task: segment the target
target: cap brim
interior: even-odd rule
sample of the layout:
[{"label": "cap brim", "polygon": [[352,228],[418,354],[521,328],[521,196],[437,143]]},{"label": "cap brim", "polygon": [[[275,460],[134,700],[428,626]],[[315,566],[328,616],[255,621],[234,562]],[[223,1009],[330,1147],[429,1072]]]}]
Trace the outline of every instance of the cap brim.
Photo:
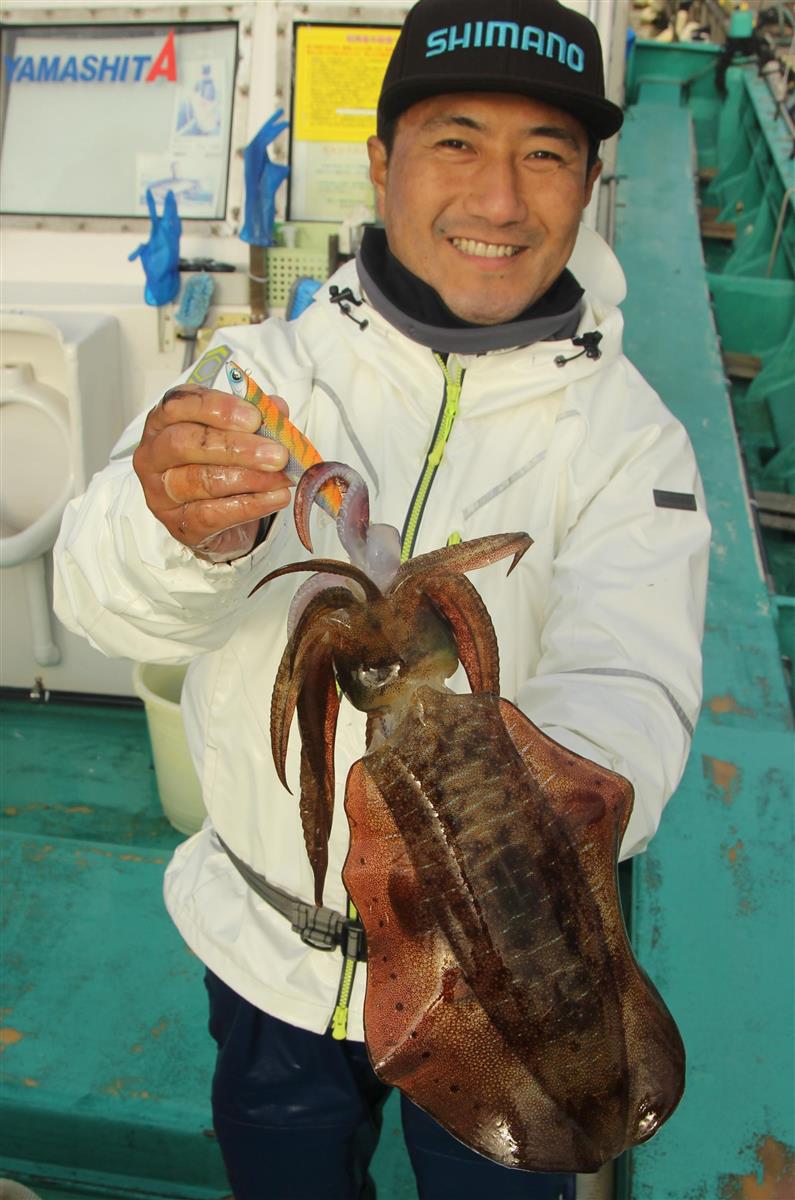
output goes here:
[{"label": "cap brim", "polygon": [[441,79],[430,81],[424,77],[406,78],[385,89],[379,101],[379,112],[386,118],[396,117],[414,104],[429,97],[460,92],[494,92],[518,94],[541,100],[569,113],[579,120],[586,130],[602,140],[614,135],[622,127],[624,116],[622,109],[610,101],[544,83],[505,77],[479,78],[475,80],[470,76],[446,76]]}]

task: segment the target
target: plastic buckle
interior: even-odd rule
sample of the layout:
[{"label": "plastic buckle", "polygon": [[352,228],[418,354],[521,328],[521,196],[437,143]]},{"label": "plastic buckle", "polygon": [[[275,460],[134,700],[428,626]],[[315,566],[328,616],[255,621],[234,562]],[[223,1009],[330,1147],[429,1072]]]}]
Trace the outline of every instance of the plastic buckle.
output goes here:
[{"label": "plastic buckle", "polygon": [[297,918],[292,924],[293,930],[298,933],[301,941],[313,948],[326,951],[334,950],[340,942],[341,930],[339,924],[326,921],[318,920],[318,910],[305,904],[299,904],[297,912]]},{"label": "plastic buckle", "polygon": [[315,949],[329,951],[336,949],[340,941],[339,931],[327,930],[322,930],[310,925],[296,929],[302,942]]}]

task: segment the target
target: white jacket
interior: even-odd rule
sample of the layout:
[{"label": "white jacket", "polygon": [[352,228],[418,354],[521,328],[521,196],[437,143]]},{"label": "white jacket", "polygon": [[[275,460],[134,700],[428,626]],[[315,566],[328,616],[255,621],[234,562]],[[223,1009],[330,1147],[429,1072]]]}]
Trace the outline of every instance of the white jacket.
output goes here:
[{"label": "white jacket", "polygon": [[[621,269],[602,240],[584,233],[572,268],[587,291],[580,331],[601,331],[601,357],[592,360],[570,341],[546,342],[447,362],[449,371],[464,370],[457,412],[422,513],[414,553],[442,547],[454,533],[465,539],[506,531],[527,531],[535,542],[509,579],[504,562],[472,575],[493,619],[501,652],[501,692],[555,740],[630,779],[636,802],[621,852],[624,857],[645,848],[683,771],[700,703],[700,652],[710,531],[697,469],[685,430],[621,353]],[[170,915],[197,956],[242,996],[277,1017],[319,1033],[328,1026],[339,984],[341,954],[307,948],[282,917],[251,892],[219,846],[212,827],[241,858],[279,887],[311,901],[313,887],[298,814],[298,732],[293,730],[288,761],[291,796],[276,779],[270,748],[269,715],[273,678],[285,644],[285,611],[302,576],[281,578],[247,598],[254,584],[273,566],[307,556],[295,535],[290,509],[278,516],[264,545],[232,565],[210,565],[176,542],[148,511],[129,457],[142,431],[143,416],[123,435],[110,464],[68,509],[56,550],[55,598],[59,618],[106,654],[162,663],[191,662],[182,701],[185,726],[212,823],[179,847],[167,872],[165,892]],[[370,487],[371,518],[402,529],[440,418],[446,381],[434,353],[397,332],[365,302],[346,317],[324,287],[299,320],[227,329],[215,339],[266,389],[286,397],[293,418],[327,459],[350,463]],[[343,700],[337,738],[338,802],[332,832],[324,903],[344,912],[346,899],[340,875],[349,836],[341,802],[348,768],[364,751],[363,719]],[[312,524],[316,553],[344,559],[332,521],[317,509]],[[348,1035],[360,1039],[365,969],[358,968]],[[330,283],[359,292],[355,265],[347,264]],[[654,492],[695,497],[695,510],[667,505],[678,501]],[[458,691],[468,687],[461,669],[450,683]],[[226,388],[222,369],[214,386]]]}]

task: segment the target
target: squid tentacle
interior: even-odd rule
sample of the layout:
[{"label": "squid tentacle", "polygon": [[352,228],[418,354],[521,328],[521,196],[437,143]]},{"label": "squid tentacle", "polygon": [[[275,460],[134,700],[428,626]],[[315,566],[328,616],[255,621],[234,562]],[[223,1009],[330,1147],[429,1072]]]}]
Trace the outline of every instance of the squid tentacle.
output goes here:
[{"label": "squid tentacle", "polygon": [[472,693],[488,692],[499,695],[499,651],[494,627],[487,609],[476,588],[465,575],[445,575],[423,580],[422,592],[451,626],[460,662],[464,667]]},{"label": "squid tentacle", "polygon": [[375,600],[381,598],[382,592],[364,571],[352,564],[348,564],[338,560],[321,558],[288,564],[272,571],[262,578],[250,592],[248,596],[253,596],[260,588],[275,579],[293,573],[308,572],[326,572],[334,575],[347,577],[358,583],[364,592],[367,600]]},{"label": "squid tentacle", "polygon": [[392,583],[390,591],[393,595],[410,579],[416,582],[418,576],[430,575],[440,570],[450,574],[463,573],[490,565],[513,553],[513,561],[508,570],[509,575],[532,543],[532,539],[526,533],[509,533],[488,536],[465,541],[420,555],[406,562],[401,566]]},{"label": "squid tentacle", "polygon": [[275,680],[272,700],[270,729],[272,751],[277,775],[285,789],[290,791],[286,775],[286,760],[290,729],[298,698],[313,656],[324,639],[326,631],[322,628],[316,630],[312,636],[309,631],[305,632],[292,662],[292,645],[288,644],[282,656]]},{"label": "squid tentacle", "polygon": [[[362,606],[362,602],[347,585],[342,584],[338,586],[326,587],[311,598],[297,622],[295,631],[288,644],[288,650],[292,651],[291,663],[297,660],[303,640],[312,633],[315,624],[321,615],[330,616],[343,610]],[[339,642],[339,630],[335,627],[334,636]]]},{"label": "squid tentacle", "polygon": [[323,488],[330,483],[336,484],[343,496],[336,518],[337,530],[341,543],[353,560],[363,558],[369,521],[369,491],[362,477],[352,468],[340,462],[321,462],[310,466],[304,473],[296,490],[294,502],[295,524],[299,537],[306,549],[312,552],[309,518],[314,501]]},{"label": "squid tentacle", "polygon": [[367,535],[370,524],[369,501],[369,490],[361,476],[351,468],[344,468],[345,472],[344,476],[339,470],[340,463],[335,478],[343,493],[343,498],[336,524],[339,538],[350,558],[364,569],[366,558]]},{"label": "squid tentacle", "polygon": [[369,524],[366,539],[366,561],[363,567],[377,585],[386,591],[394,578],[400,566],[401,548],[400,534],[396,528],[387,524]]},{"label": "squid tentacle", "polygon": [[314,598],[303,614],[293,638],[289,640],[281,659],[274,686],[271,710],[271,741],[274,760],[280,780],[288,791],[285,768],[290,726],[297,701],[311,667],[313,658],[328,640],[329,633],[325,620],[330,612],[357,603],[355,597],[344,588],[327,589]]},{"label": "squid tentacle", "polygon": [[292,638],[306,609],[315,597],[331,588],[337,588],[344,586],[350,590],[351,595],[355,595],[353,588],[347,580],[341,582],[338,576],[326,572],[314,574],[298,588],[290,604],[287,620],[287,630],[288,638]]},{"label": "squid tentacle", "polygon": [[312,553],[312,545],[309,525],[311,509],[321,490],[332,484],[339,488],[342,500],[336,520],[338,536],[352,563],[364,570],[380,586],[386,588],[399,568],[401,547],[399,531],[390,525],[370,523],[369,492],[365,480],[352,468],[337,461],[312,465],[302,476],[295,494],[294,509],[296,529],[303,545]]},{"label": "squid tentacle", "polygon": [[301,740],[300,811],[305,843],[314,875],[314,897],[316,905],[322,905],[324,883],[328,865],[328,847],[333,816],[335,779],[334,764],[334,751],[336,728],[340,704],[336,683],[332,649],[325,643],[312,655],[298,696],[297,711]]}]

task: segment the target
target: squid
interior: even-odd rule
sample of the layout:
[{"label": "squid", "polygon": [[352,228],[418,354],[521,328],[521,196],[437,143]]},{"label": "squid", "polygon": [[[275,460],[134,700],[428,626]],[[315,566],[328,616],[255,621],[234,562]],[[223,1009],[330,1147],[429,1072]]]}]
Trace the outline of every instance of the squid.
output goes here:
[{"label": "squid", "polygon": [[[318,905],[322,904],[335,792],[334,741],[341,694],[366,716],[366,749],[348,773],[344,800],[351,838],[342,878],[364,926],[367,944],[365,1038],[376,1075],[399,1089],[468,1147],[502,1165],[532,1171],[594,1171],[626,1149],[649,1139],[671,1115],[683,1093],[685,1052],[676,1024],[655,987],[634,958],[623,921],[617,888],[617,852],[634,803],[630,782],[557,744],[499,694],[499,651],[491,618],[468,573],[510,558],[509,576],[532,543],[527,533],[503,533],[458,543],[400,563],[399,535],[389,526],[370,525],[367,487],[351,467],[316,460],[300,477],[293,509],[299,538],[312,555],[309,518],[313,503],[327,499],[350,562],[318,557],[272,570],[253,590],[289,573],[315,572],[295,593],[288,620],[288,640],[274,684],[271,712],[272,749],[278,777],[287,789],[286,758],[291,724],[296,713],[301,737],[300,812]],[[445,685],[461,662],[472,692],[460,696]]]}]

